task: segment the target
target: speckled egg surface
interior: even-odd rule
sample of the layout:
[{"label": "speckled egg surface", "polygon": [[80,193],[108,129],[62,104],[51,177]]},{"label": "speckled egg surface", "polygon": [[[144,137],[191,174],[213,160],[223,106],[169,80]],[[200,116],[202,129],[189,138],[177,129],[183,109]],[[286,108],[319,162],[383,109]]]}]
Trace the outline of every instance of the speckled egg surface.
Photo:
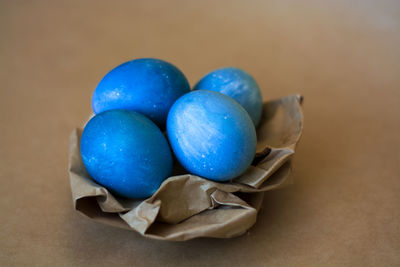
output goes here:
[{"label": "speckled egg surface", "polygon": [[142,198],[151,196],[159,187],[164,180],[172,174],[172,155],[166,139],[160,129],[150,120],[137,112],[118,110],[111,110],[96,115],[87,123],[82,134],[81,141],[81,153],[83,162],[88,172],[93,179],[110,190],[117,195],[129,198]]},{"label": "speckled egg surface", "polygon": [[92,98],[92,104],[93,110],[96,114],[108,110],[117,109],[130,110],[138,112],[148,117],[162,129],[164,129],[168,112],[173,103],[181,96],[190,91],[190,86],[186,78],[182,72],[172,64],[162,60],[151,58],[143,58],[126,62],[118,66],[109,72],[100,82],[94,92]]},{"label": "speckled egg surface", "polygon": [[195,85],[194,90],[210,90],[219,92],[232,98],[238,102],[248,113],[252,119],[256,127],[260,121],[262,110],[262,97],[260,89],[254,78],[248,73],[238,68],[228,67],[230,68],[223,68],[212,71],[205,76]]},{"label": "speckled egg surface", "polygon": [[184,168],[191,173],[216,181],[226,181],[235,178],[244,172],[250,165],[254,157],[256,150],[256,133],[254,125],[248,113],[235,101],[229,97],[218,92],[203,90],[198,90],[189,93],[179,98],[171,108],[167,121],[167,134],[172,148],[177,158]]}]

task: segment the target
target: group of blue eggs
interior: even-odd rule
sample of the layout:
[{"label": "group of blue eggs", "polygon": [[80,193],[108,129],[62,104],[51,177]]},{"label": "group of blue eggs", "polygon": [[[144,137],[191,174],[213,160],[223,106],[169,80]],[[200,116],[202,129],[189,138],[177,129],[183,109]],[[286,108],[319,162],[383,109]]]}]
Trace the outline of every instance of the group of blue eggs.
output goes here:
[{"label": "group of blue eggs", "polygon": [[86,124],[81,137],[81,155],[85,167],[93,179],[117,195],[128,198],[143,198],[151,196],[159,187],[163,181],[171,175],[173,170],[174,158],[190,173],[211,180],[221,182],[230,180],[242,174],[250,165],[255,155],[257,138],[255,128],[260,120],[262,109],[262,96],[256,81],[246,72],[237,68],[223,68],[210,72],[197,83],[192,90],[184,74],[175,66],[165,61],[152,58],[144,58],[126,62],[111,70],[99,83],[92,96],[92,105],[95,116]]}]

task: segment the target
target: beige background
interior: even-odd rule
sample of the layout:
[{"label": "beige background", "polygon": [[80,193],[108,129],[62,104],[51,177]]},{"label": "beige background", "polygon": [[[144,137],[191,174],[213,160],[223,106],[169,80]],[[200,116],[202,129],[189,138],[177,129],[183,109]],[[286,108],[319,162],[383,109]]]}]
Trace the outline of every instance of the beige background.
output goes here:
[{"label": "beige background", "polygon": [[[0,1],[0,265],[92,266],[96,265],[197,266],[326,265],[400,265],[400,1],[158,1]],[[67,171],[68,137],[73,128],[85,121],[91,111],[90,102],[91,93],[104,74],[119,63],[138,57],[156,57],[171,61],[184,71],[192,85],[208,71],[221,66],[238,66],[253,74],[261,86],[265,100],[297,93],[304,95],[305,129],[294,162],[295,184],[289,188],[267,193],[257,223],[246,235],[230,240],[203,239],[180,243],[163,242],[144,239],[137,234],[92,222],[73,210]]]}]

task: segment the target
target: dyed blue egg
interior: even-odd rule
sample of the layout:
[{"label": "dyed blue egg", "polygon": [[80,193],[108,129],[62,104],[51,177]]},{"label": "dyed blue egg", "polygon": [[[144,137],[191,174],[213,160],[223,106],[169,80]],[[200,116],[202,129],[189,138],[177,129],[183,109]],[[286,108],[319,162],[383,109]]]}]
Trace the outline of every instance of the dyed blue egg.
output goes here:
[{"label": "dyed blue egg", "polygon": [[262,97],[260,89],[254,78],[246,72],[237,68],[230,67],[228,68],[223,68],[212,71],[205,76],[195,85],[194,90],[202,90],[202,89],[220,92],[236,100],[248,113],[252,119],[256,127],[260,121],[262,110]]},{"label": "dyed blue egg", "polygon": [[158,59],[147,58],[129,61],[116,67],[107,74],[100,82],[94,92],[92,98],[92,103],[93,111],[97,114],[106,110],[117,109],[136,111],[146,116],[158,125],[161,129],[165,129],[165,125],[168,112],[173,103],[181,96],[190,91],[190,85],[182,72],[172,64]]},{"label": "dyed blue egg", "polygon": [[171,151],[167,141],[160,129],[150,120],[137,112],[118,110],[111,110],[96,115],[87,123],[82,134],[81,141],[81,153],[83,162],[88,172],[93,179],[117,195],[129,198],[143,198],[151,196],[159,187],[164,180],[171,175],[173,163]]},{"label": "dyed blue egg", "polygon": [[218,92],[203,90],[199,90],[190,92],[177,100],[171,108],[167,121],[167,134],[173,151],[179,161],[186,170],[193,174],[216,181],[226,181],[235,178],[244,172],[250,165],[255,155],[256,149],[256,133],[254,125],[247,112],[235,101],[231,98]]}]

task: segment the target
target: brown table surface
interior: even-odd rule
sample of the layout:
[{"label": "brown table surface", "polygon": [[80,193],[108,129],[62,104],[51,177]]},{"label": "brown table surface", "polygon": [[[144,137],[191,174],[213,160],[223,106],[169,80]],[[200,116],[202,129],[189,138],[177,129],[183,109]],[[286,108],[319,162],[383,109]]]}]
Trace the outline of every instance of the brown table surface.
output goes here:
[{"label": "brown table surface", "polygon": [[[328,265],[400,265],[400,2],[394,1],[276,1],[103,1],[0,1],[0,265],[31,266],[97,265],[194,266]],[[91,111],[90,100],[92,92],[103,75],[113,67],[127,60],[141,57],[155,57],[171,61],[184,71],[192,85],[209,70],[224,66],[238,66],[253,74],[262,88],[264,101],[299,92],[304,96],[305,129],[294,162],[294,186],[267,193],[257,223],[243,236],[229,240],[199,239],[181,243],[148,240],[135,233],[93,222],[73,210],[67,170],[68,138],[72,129],[85,121]]]}]

